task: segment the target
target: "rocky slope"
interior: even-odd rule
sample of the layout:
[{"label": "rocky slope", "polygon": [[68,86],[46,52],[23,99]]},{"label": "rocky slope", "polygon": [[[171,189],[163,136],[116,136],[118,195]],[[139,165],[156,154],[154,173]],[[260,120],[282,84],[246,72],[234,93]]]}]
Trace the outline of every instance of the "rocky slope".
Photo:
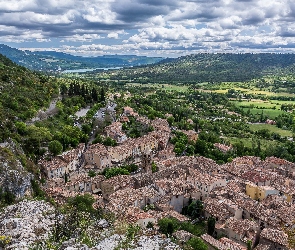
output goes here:
[{"label": "rocky slope", "polygon": [[5,249],[27,249],[37,241],[41,241],[47,238],[49,232],[54,224],[54,207],[47,203],[43,201],[34,201],[24,200],[16,204],[6,207],[3,212],[0,213],[0,235],[5,236],[11,241],[5,246]]},{"label": "rocky slope", "polygon": [[8,140],[7,142],[0,144],[0,188],[4,191],[8,191],[14,194],[17,198],[21,198],[26,195],[31,195],[31,180],[33,177],[33,175],[27,171],[25,169],[20,160],[17,156],[24,155],[24,153],[21,148],[18,147],[12,140]]},{"label": "rocky slope", "polygon": [[[30,200],[24,200],[13,205],[7,207],[0,212],[0,249],[10,250],[47,249],[50,244],[50,236],[56,227],[56,223],[55,208],[50,204],[44,201]],[[97,235],[92,239],[95,243],[88,246],[78,237],[73,236],[69,240],[65,240],[61,243],[51,245],[58,246],[58,250],[103,250],[126,249],[146,250],[163,249],[163,250],[182,249],[177,245],[163,235],[155,235],[148,231],[142,231],[132,239],[128,239],[124,234],[117,234],[112,225],[111,225],[105,220],[101,218],[87,235]],[[7,240],[5,244],[3,239]]]}]

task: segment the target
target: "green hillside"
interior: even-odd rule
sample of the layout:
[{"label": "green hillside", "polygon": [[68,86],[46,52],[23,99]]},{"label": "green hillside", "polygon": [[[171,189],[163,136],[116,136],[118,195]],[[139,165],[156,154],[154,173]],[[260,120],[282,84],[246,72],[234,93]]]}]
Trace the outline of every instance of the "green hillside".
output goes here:
[{"label": "green hillside", "polygon": [[170,59],[164,60],[157,64],[144,67],[131,68],[127,70],[119,70],[115,76],[113,73],[113,78],[122,79],[134,78],[140,79],[144,79],[145,82],[156,82],[175,83],[182,82],[186,83],[207,82],[222,82],[245,81],[264,76],[273,75],[294,74],[295,70],[295,54],[273,54],[269,53],[251,54],[208,54],[202,53],[204,54],[197,54],[180,57],[176,59]]},{"label": "green hillside", "polygon": [[35,73],[14,63],[6,57],[0,54],[0,122],[1,126],[0,133],[0,141],[2,141],[8,137],[15,131],[14,122],[17,121],[25,121],[35,115],[39,109],[45,106],[48,106],[52,97],[58,93],[57,85],[54,79],[39,73]]}]

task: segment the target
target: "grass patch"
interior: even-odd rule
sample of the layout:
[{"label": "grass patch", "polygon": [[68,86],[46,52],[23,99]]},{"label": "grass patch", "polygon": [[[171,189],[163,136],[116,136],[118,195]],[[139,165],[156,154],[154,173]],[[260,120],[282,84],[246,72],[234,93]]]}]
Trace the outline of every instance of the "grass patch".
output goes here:
[{"label": "grass patch", "polygon": [[257,99],[249,101],[234,101],[235,105],[240,107],[243,106],[241,107],[257,108],[255,107],[260,108],[273,109],[275,106],[275,109],[280,109],[281,105],[277,105],[276,103],[272,103],[269,101],[264,101]]},{"label": "grass patch", "polygon": [[275,133],[280,134],[280,135],[285,137],[292,136],[292,132],[288,130],[284,130],[275,126],[276,125],[264,124],[249,124],[250,129],[255,132],[256,131],[264,129],[268,129],[271,133]]},{"label": "grass patch", "polygon": [[248,108],[243,108],[243,111],[246,112],[250,109],[250,113],[254,115],[261,115],[263,111],[263,115],[268,117],[270,119],[274,119],[279,115],[285,113],[285,112],[280,110],[266,109],[262,109],[252,108],[254,109]]},{"label": "grass patch", "polygon": [[[252,138],[241,138],[231,137],[226,139],[232,144],[234,144],[240,141],[244,144],[244,146],[248,147],[252,147]],[[279,144],[279,142],[277,141],[272,140],[260,139],[261,147],[261,149],[265,150],[265,149],[271,145],[273,145],[274,146]]]}]

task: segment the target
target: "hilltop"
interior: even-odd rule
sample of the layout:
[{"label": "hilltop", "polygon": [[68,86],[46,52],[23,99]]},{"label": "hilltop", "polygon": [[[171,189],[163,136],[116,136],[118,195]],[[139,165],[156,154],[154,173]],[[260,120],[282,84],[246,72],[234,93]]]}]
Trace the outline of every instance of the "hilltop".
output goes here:
[{"label": "hilltop", "polygon": [[143,65],[155,63],[160,61],[164,58],[158,57],[151,57],[131,55],[108,55],[93,57],[88,57],[76,56],[60,52],[50,51],[38,51],[32,52],[28,50],[23,51],[13,48],[0,43],[0,49],[1,53],[10,59],[14,62],[18,64],[26,67],[32,70],[43,71],[58,71],[78,69],[93,68],[101,68],[122,67],[126,67]]}]

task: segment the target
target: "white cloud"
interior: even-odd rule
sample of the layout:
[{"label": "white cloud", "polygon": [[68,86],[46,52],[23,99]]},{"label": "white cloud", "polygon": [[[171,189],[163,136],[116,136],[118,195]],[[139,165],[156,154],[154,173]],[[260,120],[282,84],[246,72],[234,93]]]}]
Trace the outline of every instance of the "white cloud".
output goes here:
[{"label": "white cloud", "polygon": [[[263,50],[268,51],[271,47],[275,50],[281,46],[286,50],[293,50],[295,33],[295,2],[291,0],[208,0],[170,0],[62,0],[0,0],[0,41],[7,43],[20,42],[26,48],[26,41],[48,43],[49,48],[54,47],[53,41],[59,40],[63,45],[68,43],[72,46],[55,47],[60,51],[83,54],[84,53],[151,53],[155,54],[162,53],[170,54],[189,53],[196,51],[208,51],[230,49],[235,51],[246,50]],[[83,46],[76,45],[82,42]]]}]

